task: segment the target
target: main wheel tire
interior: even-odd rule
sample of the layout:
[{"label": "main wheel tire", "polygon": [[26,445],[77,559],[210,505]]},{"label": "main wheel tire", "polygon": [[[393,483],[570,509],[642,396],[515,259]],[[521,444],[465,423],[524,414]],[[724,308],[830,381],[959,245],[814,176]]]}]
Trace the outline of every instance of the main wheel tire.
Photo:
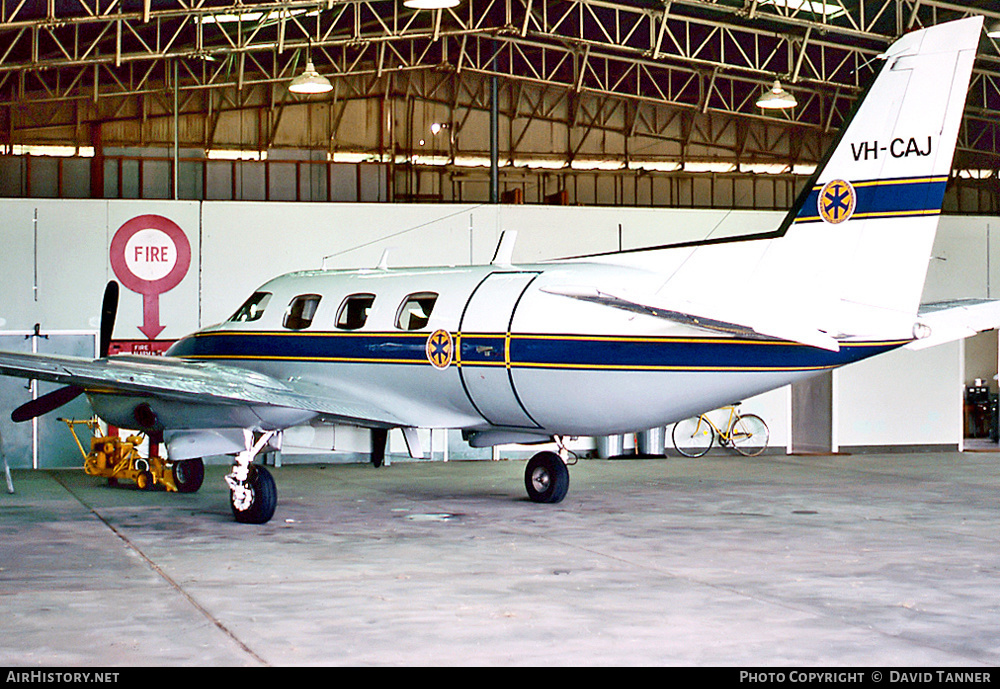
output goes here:
[{"label": "main wheel tire", "polygon": [[674,426],[672,432],[672,441],[675,448],[681,455],[693,458],[704,456],[712,446],[715,434],[710,424],[698,417],[694,417],[677,422]]},{"label": "main wheel tire", "polygon": [[171,470],[174,483],[178,492],[185,493],[190,493],[197,492],[200,488],[204,479],[204,463],[202,458],[191,459],[173,462]]},{"label": "main wheel tire", "polygon": [[569,485],[569,470],[559,455],[553,452],[545,451],[537,454],[530,459],[525,469],[525,486],[529,497],[533,502],[544,503],[558,503],[564,498],[568,491]]},{"label": "main wheel tire", "polygon": [[761,455],[768,446],[769,436],[769,430],[762,418],[754,414],[742,414],[734,422],[730,434],[732,445],[741,455],[749,457]]},{"label": "main wheel tire", "polygon": [[272,476],[264,466],[251,465],[247,482],[247,488],[251,494],[249,504],[243,509],[237,508],[234,494],[231,490],[231,507],[236,521],[241,523],[256,524],[262,524],[268,522],[272,517],[275,511],[277,502],[277,495],[276,486]]}]

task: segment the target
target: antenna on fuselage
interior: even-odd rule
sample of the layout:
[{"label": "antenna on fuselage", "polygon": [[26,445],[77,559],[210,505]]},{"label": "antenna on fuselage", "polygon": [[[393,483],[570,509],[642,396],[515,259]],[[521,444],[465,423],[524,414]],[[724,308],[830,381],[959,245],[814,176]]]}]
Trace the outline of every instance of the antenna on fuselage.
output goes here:
[{"label": "antenna on fuselage", "polygon": [[391,248],[385,248],[382,253],[379,261],[376,269],[383,270],[389,270],[388,261]]},{"label": "antenna on fuselage", "polygon": [[517,235],[517,231],[503,230],[501,234],[494,256],[491,262],[492,265],[505,266],[510,266],[512,263],[512,257]]},{"label": "antenna on fuselage", "polygon": [[370,240],[341,250],[323,257],[322,262],[322,267],[327,269],[327,260],[392,239],[420,229],[426,228],[457,216],[467,214],[470,210],[474,211],[489,204],[483,203],[471,207],[471,208],[466,207],[461,210],[441,216],[419,224],[384,236],[380,236]]}]

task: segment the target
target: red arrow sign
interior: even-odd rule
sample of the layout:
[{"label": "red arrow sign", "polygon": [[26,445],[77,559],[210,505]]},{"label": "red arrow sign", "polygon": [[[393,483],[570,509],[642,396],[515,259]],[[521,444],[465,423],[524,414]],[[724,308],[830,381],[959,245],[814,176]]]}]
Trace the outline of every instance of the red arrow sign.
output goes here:
[{"label": "red arrow sign", "polygon": [[110,245],[110,260],[114,273],[125,287],[143,295],[143,325],[138,328],[150,340],[154,339],[166,328],[159,322],[159,295],[171,290],[183,279],[190,265],[191,249],[186,236],[178,225],[165,217],[156,215],[142,215],[129,220],[118,229]]},{"label": "red arrow sign", "polygon": [[159,299],[158,295],[143,295],[143,325],[137,328],[149,339],[154,340],[166,328],[159,323]]}]

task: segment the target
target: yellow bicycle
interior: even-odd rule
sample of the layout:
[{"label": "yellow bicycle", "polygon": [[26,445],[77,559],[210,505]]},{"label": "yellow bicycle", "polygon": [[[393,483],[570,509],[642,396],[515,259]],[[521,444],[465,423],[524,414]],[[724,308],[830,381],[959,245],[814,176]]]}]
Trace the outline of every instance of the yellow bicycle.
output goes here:
[{"label": "yellow bicycle", "polygon": [[687,457],[701,457],[708,452],[717,436],[720,446],[730,446],[744,456],[757,456],[764,452],[768,444],[769,430],[762,418],[754,414],[741,414],[738,409],[739,403],[721,408],[729,413],[728,419],[721,429],[705,414],[681,421],[674,425],[672,436],[673,445],[678,452]]}]

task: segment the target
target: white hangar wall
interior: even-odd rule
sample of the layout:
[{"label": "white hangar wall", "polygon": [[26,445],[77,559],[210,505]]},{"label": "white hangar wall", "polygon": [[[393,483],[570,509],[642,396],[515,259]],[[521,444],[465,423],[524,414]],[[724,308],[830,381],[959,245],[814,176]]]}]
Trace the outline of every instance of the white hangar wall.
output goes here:
[{"label": "white hangar wall", "polygon": [[[0,330],[29,330],[39,323],[43,331],[98,329],[104,285],[114,276],[109,259],[109,249],[114,233],[129,219],[146,214],[158,214],[170,219],[184,229],[193,257],[201,255],[199,240],[200,206],[198,202],[105,201],[101,200],[0,200],[0,225],[4,245],[0,253],[0,273],[3,277],[0,292]],[[169,325],[160,337],[176,337],[198,326],[197,311],[190,306],[198,303],[197,269],[195,265],[180,284],[161,298],[161,320]],[[118,322],[142,324],[142,304],[140,295],[124,290]],[[144,338],[143,333],[136,331],[128,335],[116,332],[119,337]]]},{"label": "white hangar wall", "polygon": [[[0,224],[5,245],[0,257],[3,285],[0,294],[0,332],[29,332],[37,322],[42,332],[97,331],[102,287],[114,274],[108,259],[113,237],[129,219],[146,214],[162,215],[180,226],[190,245],[191,267],[177,286],[158,296],[160,339],[175,339],[195,329],[226,318],[261,282],[286,271],[313,268],[375,266],[386,247],[390,249],[389,265],[448,265],[490,261],[501,230],[516,229],[519,234],[514,260],[523,262],[702,238],[728,236],[770,229],[782,216],[781,212],[592,207],[311,203],[8,199],[0,201]],[[962,443],[962,389],[965,366],[965,345],[955,343],[920,352],[899,351],[834,372],[832,417],[835,449],[907,445],[958,446]],[[925,301],[949,298],[996,296],[1000,262],[995,232],[1000,223],[998,217],[942,217],[925,291]],[[791,395],[787,388],[748,401],[747,408],[767,418],[776,448],[790,445]],[[141,294],[125,289],[122,295],[115,338],[144,340],[139,328],[150,316]],[[996,371],[995,358],[985,368]]]},{"label": "white hangar wall", "polygon": [[[227,318],[252,289],[274,275],[293,270],[327,267],[333,268],[376,267],[384,250],[388,248],[390,266],[487,264],[493,256],[500,233],[505,229],[519,232],[513,260],[521,263],[701,238],[710,231],[715,237],[767,230],[781,214],[710,211],[531,206],[356,204],[314,205],[270,203],[205,202],[202,217],[203,263],[202,267],[203,293],[213,297],[203,308],[204,324]],[[231,296],[227,303],[214,295]]]},{"label": "white hangar wall", "polygon": [[884,446],[947,446],[953,448],[963,441],[963,346],[957,341],[921,351],[898,350],[834,371],[834,444],[841,451],[874,449]]}]

